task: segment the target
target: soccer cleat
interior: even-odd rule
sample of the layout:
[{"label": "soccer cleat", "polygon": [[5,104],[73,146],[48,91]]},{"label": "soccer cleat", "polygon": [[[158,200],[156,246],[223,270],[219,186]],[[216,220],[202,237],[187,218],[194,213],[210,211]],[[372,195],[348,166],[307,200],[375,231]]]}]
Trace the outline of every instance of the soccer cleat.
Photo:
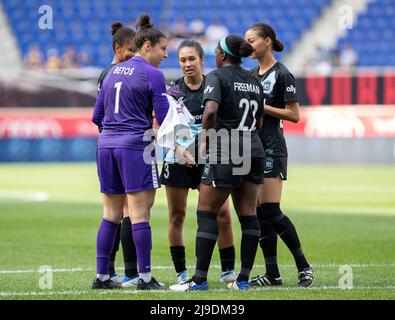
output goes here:
[{"label": "soccer cleat", "polygon": [[272,277],[265,274],[266,275],[258,276],[257,276],[253,278],[249,281],[249,285],[252,286],[258,286],[262,287],[267,286],[275,286],[282,285],[282,278],[280,277]]},{"label": "soccer cleat", "polygon": [[243,290],[241,291],[249,290],[249,282],[247,281],[240,281],[235,280],[227,285],[227,288],[233,290]]},{"label": "soccer cleat", "polygon": [[110,275],[110,279],[114,282],[120,284],[118,285],[122,286],[122,278],[115,273]]},{"label": "soccer cleat", "polygon": [[184,272],[177,273],[177,279],[178,283],[182,283],[186,282],[190,279],[187,271],[182,271]]},{"label": "soccer cleat", "polygon": [[157,280],[153,277],[152,276],[151,281],[147,282],[140,278],[137,283],[137,289],[140,290],[160,290],[164,289],[164,285],[156,281]]},{"label": "soccer cleat", "polygon": [[139,276],[137,273],[135,276],[131,277],[124,276],[122,284],[122,287],[126,288],[133,287],[137,286],[139,278]]},{"label": "soccer cleat", "polygon": [[226,272],[221,272],[220,281],[220,282],[225,283],[230,283],[236,280],[238,275],[236,272],[232,271],[224,271]]},{"label": "soccer cleat", "polygon": [[172,291],[177,292],[196,291],[204,291],[208,290],[208,284],[206,281],[200,284],[195,283],[192,279],[190,279],[187,281],[182,283],[178,283],[170,286],[169,289]]},{"label": "soccer cleat", "polygon": [[121,288],[121,285],[117,282],[113,281],[112,279],[108,279],[104,281],[99,280],[101,279],[95,278],[92,285],[92,289],[114,289]]},{"label": "soccer cleat", "polygon": [[302,270],[298,273],[298,286],[300,287],[304,287],[306,288],[311,287],[312,284],[314,279],[314,272],[312,266],[309,267]]}]

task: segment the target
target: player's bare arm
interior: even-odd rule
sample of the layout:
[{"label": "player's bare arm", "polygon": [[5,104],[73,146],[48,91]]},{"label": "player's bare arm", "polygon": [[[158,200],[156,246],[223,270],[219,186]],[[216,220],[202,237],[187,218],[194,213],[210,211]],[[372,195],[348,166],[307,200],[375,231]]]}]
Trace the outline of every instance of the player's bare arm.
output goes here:
[{"label": "player's bare arm", "polygon": [[296,123],[299,121],[300,117],[300,112],[299,103],[295,101],[291,101],[293,102],[287,102],[285,105],[285,109],[282,109],[267,105],[264,106],[265,113],[266,113],[276,118],[289,121]]},{"label": "player's bare arm", "polygon": [[202,128],[203,128],[200,141],[199,154],[203,159],[206,151],[206,131],[209,129],[213,128],[216,121],[217,114],[219,105],[216,101],[212,100],[208,100],[206,103],[202,121]]}]

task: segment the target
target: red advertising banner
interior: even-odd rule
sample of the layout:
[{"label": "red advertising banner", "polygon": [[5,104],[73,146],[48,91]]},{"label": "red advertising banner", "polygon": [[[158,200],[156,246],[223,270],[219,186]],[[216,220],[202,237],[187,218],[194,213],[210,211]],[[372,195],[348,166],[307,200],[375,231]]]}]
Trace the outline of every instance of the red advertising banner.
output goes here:
[{"label": "red advertising banner", "polygon": [[324,105],[330,105],[334,107],[338,105],[395,105],[395,72],[392,68],[381,72],[375,69],[368,69],[364,68],[352,73],[350,71],[338,69],[334,71],[332,75],[328,76],[320,76],[308,75],[304,77],[296,78],[296,85],[299,101],[301,106],[311,106],[318,107]]},{"label": "red advertising banner", "polygon": [[98,133],[98,129],[91,121],[92,109],[88,108],[69,108],[61,110],[57,109],[41,109],[19,108],[11,108],[7,109],[0,109],[0,138],[13,138],[11,137],[26,138],[65,137],[97,137]]},{"label": "red advertising banner", "polygon": [[284,122],[284,130],[286,135],[303,135],[307,137],[328,138],[342,138],[377,137],[395,137],[395,106],[351,106],[347,107],[322,107],[302,108],[301,113],[301,118],[299,122],[295,124],[287,121]]},{"label": "red advertising banner", "polygon": [[[302,135],[307,137],[330,138],[386,137],[395,138],[395,106],[381,106],[318,107],[301,108],[301,120],[295,124],[284,120],[284,130],[286,135]],[[97,137],[98,133],[97,127],[91,121],[92,108],[69,108],[61,110],[57,109],[6,108],[0,110],[0,138],[26,138],[75,137]]]}]

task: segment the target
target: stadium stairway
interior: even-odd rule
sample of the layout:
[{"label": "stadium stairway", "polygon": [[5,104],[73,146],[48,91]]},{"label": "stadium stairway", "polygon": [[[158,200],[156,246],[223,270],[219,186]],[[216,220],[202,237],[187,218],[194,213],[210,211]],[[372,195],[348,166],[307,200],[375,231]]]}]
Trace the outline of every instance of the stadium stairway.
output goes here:
[{"label": "stadium stairway", "polygon": [[4,9],[1,2],[0,3],[0,50],[1,54],[0,65],[0,72],[8,73],[12,71],[20,70],[22,66],[22,61],[17,44],[8,23]]},{"label": "stadium stairway", "polygon": [[295,75],[299,75],[303,73],[305,62],[309,60],[315,53],[318,46],[324,49],[330,49],[335,47],[339,38],[345,35],[347,31],[347,27],[343,27],[346,20],[344,10],[350,10],[352,14],[351,22],[355,25],[358,15],[367,9],[369,3],[375,0],[334,0],[323,12],[320,18],[316,20],[311,29],[304,33],[300,41],[299,41],[293,46],[292,50],[285,58],[284,62]]}]

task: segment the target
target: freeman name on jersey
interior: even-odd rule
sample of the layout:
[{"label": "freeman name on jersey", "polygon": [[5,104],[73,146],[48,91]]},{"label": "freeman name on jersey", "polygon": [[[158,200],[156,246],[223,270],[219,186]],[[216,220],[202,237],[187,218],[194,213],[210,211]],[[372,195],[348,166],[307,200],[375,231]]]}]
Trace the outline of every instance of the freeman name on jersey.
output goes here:
[{"label": "freeman name on jersey", "polygon": [[249,92],[253,93],[260,94],[260,87],[257,85],[256,85],[249,83],[234,82],[234,91]]}]

